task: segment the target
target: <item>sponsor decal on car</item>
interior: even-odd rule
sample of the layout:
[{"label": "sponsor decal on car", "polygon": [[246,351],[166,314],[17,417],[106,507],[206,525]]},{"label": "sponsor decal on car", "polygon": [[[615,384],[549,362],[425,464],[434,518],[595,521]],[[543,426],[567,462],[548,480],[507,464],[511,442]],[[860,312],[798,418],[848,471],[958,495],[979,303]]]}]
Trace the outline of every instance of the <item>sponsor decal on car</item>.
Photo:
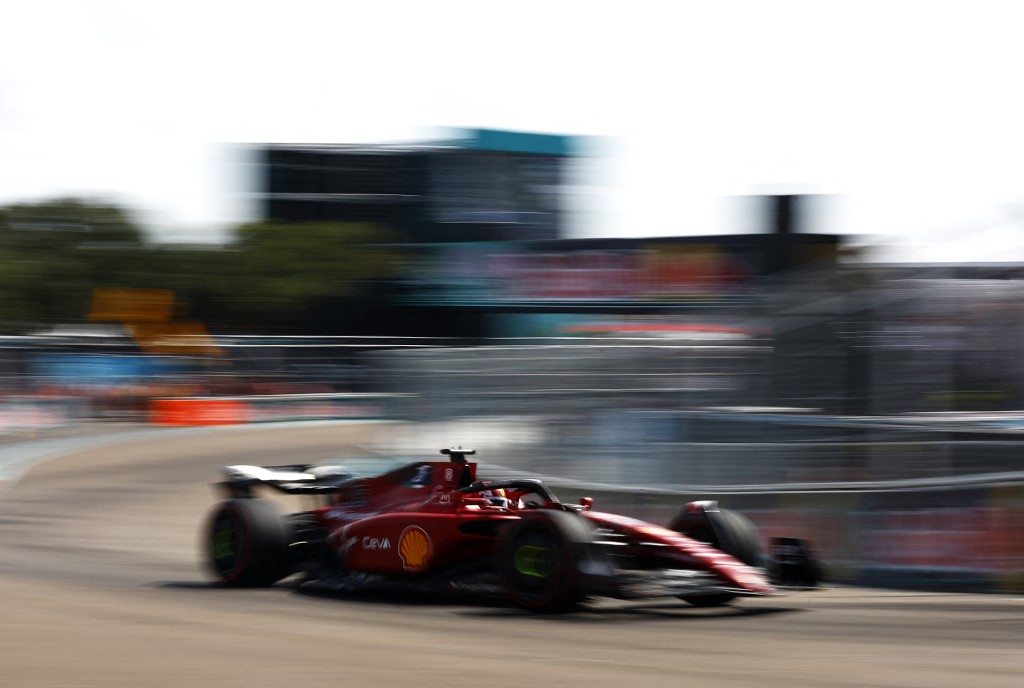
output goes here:
[{"label": "sponsor decal on car", "polygon": [[409,526],[403,531],[399,541],[398,550],[405,569],[409,571],[419,571],[426,568],[432,554],[433,546],[430,538],[427,532],[418,526]]},{"label": "sponsor decal on car", "polygon": [[392,547],[388,538],[381,538],[370,536],[364,536],[361,540],[361,547],[365,550],[390,550]]}]

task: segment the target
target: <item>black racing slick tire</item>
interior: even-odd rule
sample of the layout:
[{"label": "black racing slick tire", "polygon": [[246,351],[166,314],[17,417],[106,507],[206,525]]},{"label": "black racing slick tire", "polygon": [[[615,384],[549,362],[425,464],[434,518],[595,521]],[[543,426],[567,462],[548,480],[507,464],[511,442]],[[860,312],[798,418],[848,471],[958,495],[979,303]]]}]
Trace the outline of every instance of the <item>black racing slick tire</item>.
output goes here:
[{"label": "black racing slick tire", "polygon": [[257,499],[235,499],[219,503],[211,513],[206,532],[205,545],[210,568],[223,585],[231,587],[264,587],[272,585],[291,573],[289,550],[291,528],[275,505],[268,501]]},{"label": "black racing slick tire", "polygon": [[746,517],[739,512],[727,509],[721,509],[712,520],[718,539],[717,547],[742,562],[753,567],[761,566],[762,545],[760,535],[755,525]]},{"label": "black racing slick tire", "polygon": [[[670,523],[670,528],[688,536],[711,545],[749,566],[757,567],[761,566],[761,540],[760,535],[753,523],[739,512],[727,509],[706,512],[706,525],[694,527],[688,514],[681,513]],[[714,593],[705,595],[682,596],[679,598],[694,606],[703,607],[712,607],[726,605],[736,597],[731,593]]]},{"label": "black racing slick tire", "polygon": [[571,610],[585,596],[581,584],[580,563],[588,557],[592,539],[592,529],[577,513],[549,510],[526,512],[521,519],[508,525],[500,536],[495,553],[495,565],[507,598],[524,609],[542,613],[554,613]]}]

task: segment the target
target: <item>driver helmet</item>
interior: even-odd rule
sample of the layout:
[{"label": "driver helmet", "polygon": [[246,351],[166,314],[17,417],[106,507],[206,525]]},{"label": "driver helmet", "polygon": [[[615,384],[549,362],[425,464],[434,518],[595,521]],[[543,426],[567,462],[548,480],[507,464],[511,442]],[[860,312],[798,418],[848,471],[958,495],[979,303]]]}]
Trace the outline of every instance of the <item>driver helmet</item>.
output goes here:
[{"label": "driver helmet", "polygon": [[509,503],[505,490],[501,487],[496,489],[488,489],[484,490],[480,493],[483,498],[487,499],[491,505],[506,508],[508,507]]}]

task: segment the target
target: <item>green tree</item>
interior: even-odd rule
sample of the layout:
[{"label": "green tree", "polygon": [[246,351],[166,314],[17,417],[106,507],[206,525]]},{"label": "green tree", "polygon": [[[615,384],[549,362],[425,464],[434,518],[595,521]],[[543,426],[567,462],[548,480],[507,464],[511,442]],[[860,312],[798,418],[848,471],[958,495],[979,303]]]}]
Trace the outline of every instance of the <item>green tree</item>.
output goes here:
[{"label": "green tree", "polygon": [[258,223],[239,226],[230,244],[205,248],[147,244],[142,231],[126,210],[110,204],[76,199],[59,200],[0,208],[0,328],[10,331],[48,324],[80,322],[88,317],[93,288],[104,287],[171,289],[176,295],[177,319],[199,320],[214,330],[338,332],[386,306],[387,288],[396,260],[395,237],[368,224],[310,223]]},{"label": "green tree", "polygon": [[[254,323],[279,329],[311,331],[335,330],[344,323],[344,311],[380,292],[380,286],[392,276],[398,253],[393,244],[394,236],[368,224],[356,223],[271,223],[244,224],[236,230],[234,242],[225,249],[220,268],[223,278],[218,280],[217,289],[205,296],[218,305],[221,312],[240,322]],[[325,323],[325,313],[332,320],[332,324]]]},{"label": "green tree", "polygon": [[11,205],[0,210],[0,327],[11,331],[25,326],[80,321],[87,312],[93,286],[114,286],[122,280],[121,275],[143,256],[145,251],[142,232],[125,210],[112,204],[74,199],[59,199],[40,203]]}]

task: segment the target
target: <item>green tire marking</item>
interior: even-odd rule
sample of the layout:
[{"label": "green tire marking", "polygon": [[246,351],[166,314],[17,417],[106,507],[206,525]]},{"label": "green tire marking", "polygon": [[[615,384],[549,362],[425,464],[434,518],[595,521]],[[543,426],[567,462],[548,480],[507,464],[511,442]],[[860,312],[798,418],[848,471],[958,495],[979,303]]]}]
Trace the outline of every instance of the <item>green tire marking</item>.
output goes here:
[{"label": "green tire marking", "polygon": [[219,531],[214,534],[211,543],[213,557],[218,560],[233,556],[233,551],[231,542],[234,531],[231,528]]},{"label": "green tire marking", "polygon": [[522,545],[516,549],[513,560],[516,571],[522,575],[540,578],[550,577],[554,571],[550,550],[542,547],[527,545]]}]

